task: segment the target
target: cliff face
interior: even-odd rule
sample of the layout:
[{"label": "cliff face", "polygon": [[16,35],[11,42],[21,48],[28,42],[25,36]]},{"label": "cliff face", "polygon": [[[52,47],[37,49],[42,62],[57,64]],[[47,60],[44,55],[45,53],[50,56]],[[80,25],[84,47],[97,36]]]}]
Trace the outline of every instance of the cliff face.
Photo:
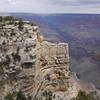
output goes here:
[{"label": "cliff face", "polygon": [[0,32],[0,67],[2,71],[2,77],[0,77],[0,81],[4,82],[1,87],[0,89],[0,93],[1,97],[6,95],[9,92],[13,93],[17,92],[21,90],[24,95],[25,95],[27,99],[29,96],[34,100],[47,100],[47,98],[52,98],[49,100],[61,100],[61,99],[65,100],[69,100],[73,97],[77,95],[78,91],[76,84],[71,80],[69,73],[69,61],[68,44],[66,43],[60,43],[56,44],[47,42],[48,41],[43,41],[43,38],[39,30],[38,26],[30,24],[29,22],[24,21],[21,29],[20,30],[19,25],[20,21],[16,20],[11,25],[9,21],[8,21],[1,23]]},{"label": "cliff face", "polygon": [[[68,44],[65,44],[61,43],[63,44],[58,43],[60,44],[56,44],[45,42],[44,42],[37,47],[38,48],[37,53],[37,62],[36,73],[35,80],[37,81],[34,81],[40,84],[38,85],[37,83],[37,86],[36,91],[37,91],[35,95],[35,97],[39,97],[39,99],[42,95],[43,97],[43,94],[47,93],[51,93],[52,95],[56,92],[58,91],[61,92],[61,91],[64,92],[68,90],[69,86],[69,65],[68,48]],[[44,95],[44,99],[45,98],[46,98],[45,96],[47,95]]]}]

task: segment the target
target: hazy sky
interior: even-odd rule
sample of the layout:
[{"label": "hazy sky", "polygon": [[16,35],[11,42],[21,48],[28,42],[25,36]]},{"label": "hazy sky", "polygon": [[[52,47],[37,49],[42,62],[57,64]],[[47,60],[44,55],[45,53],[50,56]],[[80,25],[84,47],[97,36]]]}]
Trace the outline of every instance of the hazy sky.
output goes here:
[{"label": "hazy sky", "polygon": [[40,13],[100,13],[100,0],[0,0],[0,12],[25,12]]}]

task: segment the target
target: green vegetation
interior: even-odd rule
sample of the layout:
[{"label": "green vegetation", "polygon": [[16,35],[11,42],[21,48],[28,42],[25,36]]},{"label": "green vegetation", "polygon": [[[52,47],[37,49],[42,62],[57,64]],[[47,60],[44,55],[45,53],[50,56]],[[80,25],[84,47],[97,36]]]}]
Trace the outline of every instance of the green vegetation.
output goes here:
[{"label": "green vegetation", "polygon": [[36,55],[32,56],[31,54],[29,55],[31,59],[36,59]]},{"label": "green vegetation", "polygon": [[11,60],[9,56],[7,54],[6,56],[6,60],[1,63],[5,66],[9,66]]},{"label": "green vegetation", "polygon": [[0,74],[1,76],[4,72],[3,67],[3,62],[0,62]]},{"label": "green vegetation", "polygon": [[2,45],[6,45],[5,39],[2,43]]},{"label": "green vegetation", "polygon": [[1,79],[0,82],[0,89],[3,89],[4,88],[5,80]]},{"label": "green vegetation", "polygon": [[6,97],[5,96],[5,100],[14,100],[14,95],[12,93],[8,93]]},{"label": "green vegetation", "polygon": [[24,51],[27,52],[29,51],[28,47],[26,47]]},{"label": "green vegetation", "polygon": [[20,90],[17,94],[16,100],[26,100],[25,96],[23,95],[21,91]]},{"label": "green vegetation", "polygon": [[14,29],[12,29],[10,35],[10,36],[14,36],[16,33],[15,34]]},{"label": "green vegetation", "polygon": [[19,52],[15,53],[12,53],[12,56],[15,61],[20,61],[21,59],[20,55],[17,53]]},{"label": "green vegetation", "polygon": [[23,28],[24,23],[22,19],[20,19],[18,25],[19,30],[22,30]]},{"label": "green vegetation", "polygon": [[43,95],[46,99],[44,100],[52,100],[52,92],[50,91],[45,91],[44,90]]},{"label": "green vegetation", "polygon": [[0,17],[0,21],[1,23],[3,19],[1,15]]},{"label": "green vegetation", "polygon": [[78,97],[76,97],[71,100],[99,100],[99,97],[98,97],[96,92],[91,92],[88,94],[85,93],[87,92],[81,91],[80,90],[77,96]]},{"label": "green vegetation", "polygon": [[6,60],[8,63],[9,64],[11,60],[9,56],[10,55],[6,55]]},{"label": "green vegetation", "polygon": [[51,80],[50,75],[51,74],[47,74],[45,77],[46,80],[50,81]]},{"label": "green vegetation", "polygon": [[36,26],[36,24],[35,23],[31,23],[30,22],[31,26]]},{"label": "green vegetation", "polygon": [[[8,93],[4,100],[26,100],[26,99],[22,92],[21,91],[14,93],[9,93],[11,92]],[[30,100],[29,98],[28,100]]]},{"label": "green vegetation", "polygon": [[14,20],[13,16],[6,16],[5,18],[4,16],[4,21],[13,21]]},{"label": "green vegetation", "polygon": [[6,59],[5,61],[1,61],[0,64],[0,74],[1,76],[4,72],[3,68],[6,66],[9,66],[11,60],[9,56],[7,54]]}]

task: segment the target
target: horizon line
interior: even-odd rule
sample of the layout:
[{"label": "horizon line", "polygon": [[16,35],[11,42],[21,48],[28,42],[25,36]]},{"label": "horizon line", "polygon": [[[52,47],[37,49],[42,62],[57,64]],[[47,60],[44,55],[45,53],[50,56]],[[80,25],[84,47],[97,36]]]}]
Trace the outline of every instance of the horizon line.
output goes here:
[{"label": "horizon line", "polygon": [[87,13],[81,12],[65,12],[53,13],[40,13],[28,12],[0,12],[0,14],[33,14],[40,15],[38,14],[43,15],[51,15],[56,14],[54,15],[59,14],[57,15],[62,14],[85,14],[94,15],[92,14],[96,15],[100,15],[100,13],[95,13],[87,12],[89,13],[85,12]]}]

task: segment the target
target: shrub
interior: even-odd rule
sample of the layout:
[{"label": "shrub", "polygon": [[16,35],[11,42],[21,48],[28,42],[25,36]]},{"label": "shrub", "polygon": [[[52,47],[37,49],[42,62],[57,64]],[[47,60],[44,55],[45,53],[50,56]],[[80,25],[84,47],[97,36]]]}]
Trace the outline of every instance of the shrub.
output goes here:
[{"label": "shrub", "polygon": [[1,23],[3,19],[1,15],[0,17],[0,21]]},{"label": "shrub", "polygon": [[12,29],[10,35],[10,36],[14,36],[16,33],[15,34],[14,29]]},{"label": "shrub", "polygon": [[5,39],[2,43],[2,45],[6,45]]},{"label": "shrub", "polygon": [[9,64],[11,60],[9,56],[10,55],[6,55],[6,59],[8,62]]},{"label": "shrub", "polygon": [[50,81],[51,77],[50,79],[50,74],[47,74],[45,77],[46,80]]},{"label": "shrub", "polygon": [[22,19],[20,19],[18,25],[19,30],[22,30],[23,29],[24,21],[23,23]]},{"label": "shrub", "polygon": [[52,100],[52,92],[50,91],[45,91],[44,90],[43,95],[46,99],[44,100]]},{"label": "shrub", "polygon": [[5,18],[4,16],[4,21],[13,21],[14,20],[13,16],[6,16]]},{"label": "shrub", "polygon": [[3,67],[3,62],[0,62],[0,74],[1,76],[4,72]]},{"label": "shrub", "polygon": [[5,96],[5,100],[14,100],[14,95],[12,93],[8,93],[6,97]]},{"label": "shrub", "polygon": [[6,59],[7,60],[0,62],[0,74],[1,76],[4,72],[3,68],[6,66],[9,66],[11,60],[9,56],[7,54]]},{"label": "shrub", "polygon": [[81,91],[80,90],[77,96],[78,97],[76,97],[71,100],[99,100],[99,98],[96,93],[97,92],[91,92],[88,94],[85,93],[87,92]]},{"label": "shrub", "polygon": [[12,53],[12,56],[15,61],[20,61],[21,59],[20,55],[17,53]]},{"label": "shrub", "polygon": [[20,90],[17,94],[16,100],[26,100],[26,99],[22,92]]}]

